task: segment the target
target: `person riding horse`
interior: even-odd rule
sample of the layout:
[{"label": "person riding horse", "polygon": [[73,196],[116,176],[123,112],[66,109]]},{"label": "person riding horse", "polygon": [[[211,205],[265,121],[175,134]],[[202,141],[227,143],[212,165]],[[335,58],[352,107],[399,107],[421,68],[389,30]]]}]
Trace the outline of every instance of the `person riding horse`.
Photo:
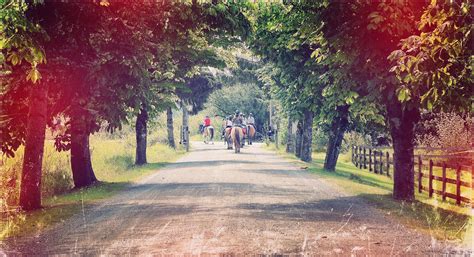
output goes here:
[{"label": "person riding horse", "polygon": [[231,131],[231,137],[234,144],[236,154],[240,152],[240,148],[243,146],[244,134],[245,127],[243,127],[243,117],[241,113],[237,110],[234,117],[232,121],[233,125]]},{"label": "person riding horse", "polygon": [[252,145],[252,141],[254,137],[256,132],[255,125],[255,118],[254,118],[252,113],[249,113],[249,115],[246,119],[247,137],[249,146],[250,145]]},{"label": "person riding horse", "polygon": [[224,122],[223,127],[222,136],[224,139],[227,145],[227,149],[232,149],[232,145],[231,132],[233,125],[232,119],[233,121],[233,115],[229,115]]},{"label": "person riding horse", "polygon": [[207,114],[203,122],[203,128],[202,132],[205,138],[204,142],[207,143],[207,142],[206,138],[208,137],[211,143],[212,143],[214,135],[214,129],[211,124],[211,120],[209,116]]},{"label": "person riding horse", "polygon": [[249,113],[249,116],[247,118],[247,125],[251,125],[255,127],[255,120],[252,113]]},{"label": "person riding horse", "polygon": [[246,128],[247,130],[245,123],[244,117],[242,113],[239,111],[237,109],[234,117],[232,121],[234,127],[237,126],[242,128],[244,135],[246,134]]},{"label": "person riding horse", "polygon": [[231,115],[227,117],[224,120],[224,122],[222,126],[223,128],[222,133],[222,137],[224,137],[226,133],[227,128],[231,128],[233,124],[232,122],[233,116]]}]

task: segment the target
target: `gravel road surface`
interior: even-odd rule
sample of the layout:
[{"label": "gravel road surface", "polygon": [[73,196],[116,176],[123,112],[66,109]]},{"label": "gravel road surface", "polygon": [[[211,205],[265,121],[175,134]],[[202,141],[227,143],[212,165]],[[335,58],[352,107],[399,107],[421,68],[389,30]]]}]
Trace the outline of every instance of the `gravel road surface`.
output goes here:
[{"label": "gravel road surface", "polygon": [[444,254],[448,249],[445,243],[434,240],[430,236],[407,228],[376,210],[362,199],[345,193],[342,189],[286,160],[264,149],[258,144],[244,148],[240,154],[225,149],[223,144],[208,145],[198,142],[194,142],[190,153],[125,190],[102,204],[85,209],[80,213],[34,237],[12,240],[0,246],[7,255],[49,255],[53,254],[104,255],[150,255],[173,254],[177,255],[192,254],[196,255],[239,254],[290,254],[356,256],[419,256]]}]

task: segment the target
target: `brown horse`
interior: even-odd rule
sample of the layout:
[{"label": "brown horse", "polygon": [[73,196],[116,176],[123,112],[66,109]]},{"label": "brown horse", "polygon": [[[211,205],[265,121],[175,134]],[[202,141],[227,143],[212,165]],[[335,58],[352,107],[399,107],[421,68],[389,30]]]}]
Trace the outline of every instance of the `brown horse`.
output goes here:
[{"label": "brown horse", "polygon": [[235,153],[240,153],[240,149],[242,145],[244,138],[243,138],[244,136],[242,128],[237,126],[233,126],[231,132],[231,137],[234,145],[235,151]]},{"label": "brown horse", "polygon": [[256,130],[254,126],[255,125],[249,124],[247,126],[247,131],[246,135],[248,142],[249,145],[252,145],[252,141],[255,136]]},{"label": "brown horse", "polygon": [[232,127],[227,127],[226,129],[225,127],[224,138],[224,139],[227,144],[227,149],[233,149],[232,144],[232,139],[231,135]]}]

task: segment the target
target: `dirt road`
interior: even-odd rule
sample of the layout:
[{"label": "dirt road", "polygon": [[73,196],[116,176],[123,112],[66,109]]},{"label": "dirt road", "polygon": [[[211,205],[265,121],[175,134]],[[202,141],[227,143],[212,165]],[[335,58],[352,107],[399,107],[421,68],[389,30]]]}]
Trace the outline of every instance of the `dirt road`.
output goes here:
[{"label": "dirt road", "polygon": [[87,209],[67,221],[33,238],[10,242],[7,253],[29,255],[70,254],[91,255],[108,254],[131,255],[144,254],[148,255],[171,254],[220,254],[224,253],[243,254],[295,254],[382,256],[410,256],[442,253],[446,251],[445,245],[427,236],[406,228],[387,218],[359,198],[345,194],[340,188],[263,149],[259,145],[243,148],[241,155],[225,150],[223,144],[209,145],[194,142],[192,152],[179,160],[124,191],[102,205]]}]

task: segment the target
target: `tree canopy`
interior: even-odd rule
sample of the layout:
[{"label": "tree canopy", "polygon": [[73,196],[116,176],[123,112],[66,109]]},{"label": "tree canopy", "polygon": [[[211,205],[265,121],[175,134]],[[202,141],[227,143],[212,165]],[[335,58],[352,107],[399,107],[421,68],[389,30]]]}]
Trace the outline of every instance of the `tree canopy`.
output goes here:
[{"label": "tree canopy", "polygon": [[[28,139],[44,143],[44,135],[34,127],[54,126],[54,118],[65,118],[67,130],[56,139],[57,150],[71,150],[74,177],[89,175],[93,180],[75,184],[82,187],[94,181],[88,146],[89,135],[105,125],[109,133],[136,119],[146,136],[146,121],[178,101],[182,107],[192,105],[194,113],[202,109],[208,99],[218,114],[227,115],[237,109],[255,113],[258,121],[266,119],[266,98],[277,99],[290,123],[295,121],[299,124],[297,133],[302,145],[300,159],[311,161],[312,131],[315,126],[329,135],[324,168],[334,171],[344,133],[349,130],[369,126],[386,127],[390,130],[394,151],[395,182],[394,198],[408,200],[414,198],[413,175],[414,128],[423,110],[455,110],[466,112],[472,111],[473,57],[471,0],[446,1],[377,1],[357,0],[348,2],[328,0],[320,1],[150,1],[128,2],[102,0],[81,2],[45,1],[9,1],[2,3],[0,18],[1,113],[0,120],[1,151],[11,157],[22,144],[28,145]],[[30,157],[40,163],[42,152],[40,148],[26,147]],[[256,62],[235,53],[241,50],[256,56]],[[32,124],[34,119],[45,123]]]}]

